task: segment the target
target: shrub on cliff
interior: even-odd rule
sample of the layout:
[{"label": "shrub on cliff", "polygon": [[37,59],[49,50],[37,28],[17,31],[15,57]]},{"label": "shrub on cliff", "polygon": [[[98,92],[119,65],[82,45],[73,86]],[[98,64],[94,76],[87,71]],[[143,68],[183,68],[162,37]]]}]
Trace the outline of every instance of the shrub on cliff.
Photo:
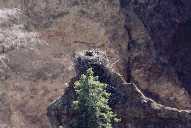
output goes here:
[{"label": "shrub on cliff", "polygon": [[116,118],[116,114],[113,113],[111,108],[109,107],[108,102],[109,98],[111,94],[107,92],[106,93],[106,89],[107,85],[99,82],[98,79],[98,77],[95,77],[94,78],[92,69],[91,68],[87,70],[87,74],[81,76],[80,80],[75,83],[75,89],[77,96],[77,97],[76,101],[73,102],[73,106],[74,108],[77,112],[79,116],[76,119],[73,123],[73,128],[112,128],[112,124],[119,121],[120,120]]}]

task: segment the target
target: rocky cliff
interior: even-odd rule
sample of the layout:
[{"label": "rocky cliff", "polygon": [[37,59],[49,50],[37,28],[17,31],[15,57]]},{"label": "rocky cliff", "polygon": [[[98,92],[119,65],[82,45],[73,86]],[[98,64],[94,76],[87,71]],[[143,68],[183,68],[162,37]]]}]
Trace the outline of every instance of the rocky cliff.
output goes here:
[{"label": "rocky cliff", "polygon": [[77,54],[74,59],[77,76],[71,80],[69,87],[66,90],[65,94],[57,99],[49,105],[48,110],[48,114],[49,120],[53,128],[64,127],[62,128],[68,127],[72,119],[74,118],[75,114],[71,108],[72,102],[75,98],[75,93],[73,88],[75,80],[78,80],[81,75],[86,73],[88,68],[92,67],[94,72],[95,76],[98,76],[100,81],[108,85],[107,91],[111,93],[111,96],[109,100],[109,104],[112,108],[118,115],[121,119],[120,123],[114,125],[115,128],[178,128],[187,128],[191,127],[191,110],[182,110],[162,105],[149,98],[144,95],[141,91],[135,84],[127,83],[121,75],[113,70],[110,66],[109,62],[106,55],[102,52],[97,50],[90,50],[86,51],[83,51]]},{"label": "rocky cliff", "polygon": [[130,56],[130,67],[132,79],[137,82],[142,89],[148,96],[152,97],[160,102],[170,106],[176,106],[180,108],[190,108],[190,82],[189,77],[190,69],[186,66],[190,64],[190,59],[188,52],[190,48],[189,46],[190,38],[189,39],[190,27],[189,25],[190,21],[190,2],[185,0],[174,0],[170,1],[160,0],[152,1],[130,0],[132,1],[125,0],[121,0],[122,9],[126,16],[126,27],[130,34],[131,39],[128,44]]},{"label": "rocky cliff", "polygon": [[120,73],[127,82],[135,83],[145,95],[166,106],[173,107],[180,109],[191,109],[190,86],[190,72],[189,64],[191,63],[189,58],[190,44],[190,34],[191,4],[189,0],[107,0],[37,0],[0,0],[0,80],[0,123],[2,127],[15,128],[43,128],[48,127],[48,120],[46,116],[47,108],[48,104],[58,97],[63,95],[70,79],[76,76],[72,59],[75,52],[91,48],[98,48],[106,51],[107,55],[114,70]]}]

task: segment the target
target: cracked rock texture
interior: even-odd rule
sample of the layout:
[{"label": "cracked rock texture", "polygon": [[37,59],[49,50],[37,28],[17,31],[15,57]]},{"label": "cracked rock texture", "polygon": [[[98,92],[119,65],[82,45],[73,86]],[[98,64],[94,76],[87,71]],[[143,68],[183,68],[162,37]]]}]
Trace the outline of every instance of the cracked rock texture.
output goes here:
[{"label": "cracked rock texture", "polygon": [[92,48],[98,48],[106,51],[108,58],[113,69],[120,73],[126,81],[135,83],[146,96],[166,106],[173,107],[180,109],[191,109],[190,87],[191,85],[190,79],[191,74],[190,67],[191,62],[190,55],[191,45],[190,47],[191,19],[191,4],[190,0],[173,0],[169,1],[165,0],[37,0],[0,0],[0,123],[0,127],[17,128],[47,128],[49,125],[46,115],[48,104],[58,97],[63,95],[70,79],[75,76],[75,68],[72,61],[75,52]]}]

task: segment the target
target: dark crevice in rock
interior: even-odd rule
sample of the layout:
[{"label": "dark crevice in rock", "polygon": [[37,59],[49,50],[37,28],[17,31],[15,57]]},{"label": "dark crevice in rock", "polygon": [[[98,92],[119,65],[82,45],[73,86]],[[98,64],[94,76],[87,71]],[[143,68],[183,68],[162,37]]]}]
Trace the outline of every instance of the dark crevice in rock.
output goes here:
[{"label": "dark crevice in rock", "polygon": [[131,66],[132,61],[131,63],[131,57],[130,52],[132,48],[132,44],[135,44],[133,43],[134,41],[132,38],[132,36],[131,31],[129,27],[125,25],[124,27],[127,32],[128,35],[126,35],[130,38],[129,39],[127,47],[127,50],[129,54],[127,55],[128,57],[129,58],[123,60],[126,61],[125,65],[124,65],[127,78],[126,77],[126,81],[129,83],[132,82]]},{"label": "dark crevice in rock", "polygon": [[182,81],[183,85],[189,92],[191,95],[191,67],[190,69],[191,61],[191,53],[190,55],[191,49],[191,20],[188,21],[184,23],[181,23],[178,27],[173,37],[172,38],[172,42],[169,44],[168,49],[169,47],[169,52],[168,52],[170,64],[173,66],[177,73],[179,80]]}]

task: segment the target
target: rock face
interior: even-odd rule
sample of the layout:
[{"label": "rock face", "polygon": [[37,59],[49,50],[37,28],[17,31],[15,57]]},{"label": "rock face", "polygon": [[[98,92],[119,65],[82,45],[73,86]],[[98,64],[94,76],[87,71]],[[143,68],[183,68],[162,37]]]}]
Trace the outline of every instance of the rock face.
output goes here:
[{"label": "rock face", "polygon": [[112,68],[119,72],[127,82],[135,83],[145,95],[167,106],[174,107],[181,109],[191,109],[190,86],[190,56],[189,52],[191,48],[189,44],[190,38],[191,5],[190,0],[109,0],[53,0],[0,0],[0,98],[0,123],[2,127],[15,128],[48,128],[48,121],[46,115],[46,109],[49,103],[64,93],[70,79],[75,76],[75,68],[72,61],[72,57],[74,53],[85,49],[98,48],[106,51],[108,57],[111,62]]},{"label": "rock face", "polygon": [[91,51],[85,51],[76,56],[75,61],[76,69],[77,73],[77,77],[72,80],[69,87],[66,91],[65,95],[59,98],[52,103],[48,108],[48,116],[51,124],[53,128],[57,128],[62,126],[64,127],[68,127],[69,123],[73,117],[73,114],[71,108],[71,104],[75,96],[74,92],[73,85],[74,80],[78,78],[81,74],[85,73],[88,68],[92,67],[96,76],[99,76],[100,81],[108,84],[107,90],[112,94],[109,101],[110,105],[116,113],[120,116],[122,120],[119,124],[115,124],[115,128],[178,128],[187,128],[191,127],[191,111],[185,110],[180,110],[175,108],[167,107],[158,103],[147,97],[139,90],[135,84],[126,83],[124,79],[117,73],[113,71],[109,66],[108,60],[104,54],[99,51],[93,50]]},{"label": "rock face", "polygon": [[[112,58],[117,58],[117,51],[112,48],[114,44],[118,49],[117,38],[122,37],[123,25],[122,21],[120,21],[119,9],[119,2],[115,1],[112,3],[108,1],[91,1],[93,2],[63,0],[59,3],[60,0],[44,0],[46,1],[23,0],[19,1],[11,0],[6,1],[0,0],[1,5],[0,6],[0,31],[3,35],[0,35],[2,47],[1,46],[2,63],[0,69],[0,75],[1,79],[0,84],[0,108],[0,127],[17,128],[47,128],[49,125],[46,114],[46,110],[49,103],[65,92],[65,88],[68,86],[67,84],[74,75],[74,67],[71,59],[75,51],[92,48],[99,48],[107,51]],[[116,35],[115,44],[111,42],[113,35]]]},{"label": "rock face", "polygon": [[[59,77],[63,68],[63,65],[58,63],[44,60],[45,56],[38,54],[44,47],[44,42],[39,37],[39,33],[30,31],[28,31],[26,27],[30,19],[23,14],[22,10],[16,9],[1,9],[0,12],[0,50],[0,88],[0,128],[14,128],[37,127],[47,127],[47,121],[45,117],[41,118],[44,114],[42,112],[46,113],[46,104],[48,105],[50,99],[47,95],[51,89],[55,89],[54,85],[47,81],[41,82],[45,79],[51,79],[55,78],[59,73]],[[54,92],[50,95],[56,95]],[[41,104],[45,104],[44,108]],[[47,98],[40,98],[44,96]]]},{"label": "rock face", "polygon": [[190,2],[186,0],[171,0],[173,1],[159,0],[150,1],[146,0],[121,0],[122,11],[126,16],[126,28],[129,32],[130,41],[128,45],[129,61],[129,67],[131,74],[132,81],[136,82],[146,95],[153,98],[161,103],[165,104],[169,106],[176,106],[180,108],[190,108],[191,103],[190,98],[190,68],[186,65],[190,65],[190,59],[188,52],[190,48],[189,41],[190,43],[189,33],[190,35],[190,20],[191,16],[189,12],[191,9]]}]

